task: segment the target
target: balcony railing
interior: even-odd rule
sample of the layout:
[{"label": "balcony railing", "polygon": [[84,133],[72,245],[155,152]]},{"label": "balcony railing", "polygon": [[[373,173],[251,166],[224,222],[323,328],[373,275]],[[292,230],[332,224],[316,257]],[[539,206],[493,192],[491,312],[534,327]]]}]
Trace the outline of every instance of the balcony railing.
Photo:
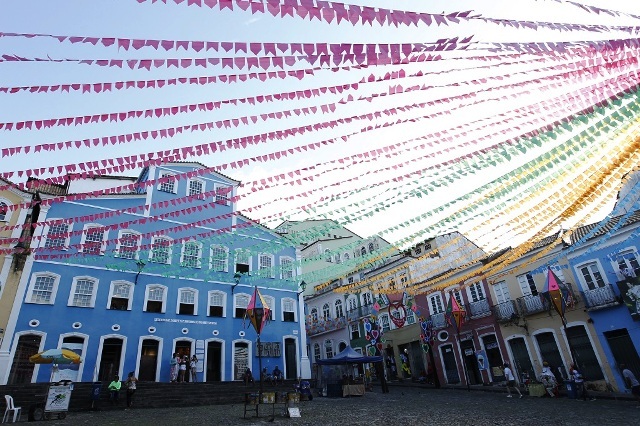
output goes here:
[{"label": "balcony railing", "polygon": [[518,313],[516,309],[515,301],[510,300],[505,302],[494,305],[492,308],[495,316],[498,321],[509,321],[513,319],[518,317]]},{"label": "balcony railing", "polygon": [[491,309],[489,303],[487,299],[483,299],[478,301],[469,303],[467,306],[467,310],[469,314],[471,319],[479,318],[482,317],[487,316],[491,314]]},{"label": "balcony railing", "polygon": [[440,329],[448,327],[448,323],[445,316],[445,312],[431,315],[431,318],[433,322],[433,329]]},{"label": "balcony railing", "polygon": [[327,332],[345,328],[347,324],[347,317],[341,317],[337,318],[324,320],[324,318],[314,322],[313,321],[309,322],[309,320],[306,324],[307,335],[311,336]]},{"label": "balcony railing", "polygon": [[607,284],[608,285],[591,290],[586,290],[582,292],[587,309],[591,310],[595,310],[617,305],[619,304],[619,300],[616,295],[611,285]]},{"label": "balcony railing", "polygon": [[530,315],[541,312],[547,311],[549,307],[546,303],[544,303],[540,295],[527,295],[517,299],[521,311],[523,315]]},{"label": "balcony railing", "polygon": [[347,318],[349,322],[356,321],[363,317],[367,317],[373,314],[373,304],[362,306],[352,310],[347,311]]}]

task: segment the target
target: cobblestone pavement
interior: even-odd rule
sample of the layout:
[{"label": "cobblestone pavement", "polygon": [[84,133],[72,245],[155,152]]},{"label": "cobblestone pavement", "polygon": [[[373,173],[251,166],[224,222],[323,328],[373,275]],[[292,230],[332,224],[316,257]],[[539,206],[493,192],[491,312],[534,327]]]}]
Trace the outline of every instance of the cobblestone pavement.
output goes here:
[{"label": "cobblestone pavement", "polygon": [[59,425],[175,425],[264,425],[269,424],[292,425],[345,425],[352,426],[382,424],[403,426],[408,425],[515,425],[519,426],[536,425],[640,425],[640,404],[633,401],[607,400],[586,401],[563,398],[554,399],[530,397],[526,396],[522,399],[505,397],[507,393],[409,388],[392,388],[390,393],[384,395],[378,391],[367,394],[363,397],[337,398],[317,398],[299,403],[301,418],[287,418],[277,412],[273,418],[268,406],[261,406],[260,417],[249,417],[243,419],[243,404],[179,408],[114,410],[94,412],[68,413],[66,420],[53,420],[46,422],[48,426]]}]

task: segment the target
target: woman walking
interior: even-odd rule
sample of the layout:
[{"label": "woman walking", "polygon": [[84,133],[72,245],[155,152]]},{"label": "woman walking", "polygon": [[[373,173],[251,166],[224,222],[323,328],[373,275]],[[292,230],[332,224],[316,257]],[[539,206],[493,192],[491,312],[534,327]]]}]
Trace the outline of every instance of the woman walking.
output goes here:
[{"label": "woman walking", "polygon": [[170,382],[176,382],[178,378],[178,374],[179,368],[180,358],[178,353],[174,353],[170,362]]},{"label": "woman walking", "polygon": [[197,366],[198,360],[196,356],[197,355],[193,355],[190,362],[190,372],[191,382],[195,383],[196,381],[197,383]]},{"label": "woman walking", "polygon": [[126,398],[127,408],[131,408],[133,402],[133,398],[137,388],[137,379],[134,375],[134,372],[129,372],[127,379],[125,382],[126,394]]}]

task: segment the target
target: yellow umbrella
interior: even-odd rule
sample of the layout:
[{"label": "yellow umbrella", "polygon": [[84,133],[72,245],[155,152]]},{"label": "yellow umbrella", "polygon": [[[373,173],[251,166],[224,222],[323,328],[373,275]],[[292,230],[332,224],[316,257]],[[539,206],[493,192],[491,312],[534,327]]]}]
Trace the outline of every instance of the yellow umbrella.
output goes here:
[{"label": "yellow umbrella", "polygon": [[81,359],[79,355],[72,351],[67,349],[50,349],[34,355],[29,358],[30,362],[38,364],[77,364],[81,363]]}]

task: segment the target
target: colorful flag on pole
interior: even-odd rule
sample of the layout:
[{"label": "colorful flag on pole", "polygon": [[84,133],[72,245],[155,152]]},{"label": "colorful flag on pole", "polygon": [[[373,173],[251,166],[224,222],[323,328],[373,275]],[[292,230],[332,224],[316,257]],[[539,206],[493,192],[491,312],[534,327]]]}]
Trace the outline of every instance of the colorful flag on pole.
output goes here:
[{"label": "colorful flag on pole", "polygon": [[270,315],[270,309],[256,286],[254,289],[254,293],[247,307],[245,317],[248,318],[259,336]]},{"label": "colorful flag on pole", "polygon": [[465,317],[465,311],[456,300],[452,291],[449,291],[449,300],[446,308],[445,315],[448,321],[455,329],[458,334],[461,328],[464,323]]},{"label": "colorful flag on pole", "polygon": [[542,294],[549,302],[560,316],[564,326],[566,325],[565,312],[567,304],[568,295],[568,291],[561,289],[560,285],[562,282],[553,271],[549,266],[545,285]]}]

